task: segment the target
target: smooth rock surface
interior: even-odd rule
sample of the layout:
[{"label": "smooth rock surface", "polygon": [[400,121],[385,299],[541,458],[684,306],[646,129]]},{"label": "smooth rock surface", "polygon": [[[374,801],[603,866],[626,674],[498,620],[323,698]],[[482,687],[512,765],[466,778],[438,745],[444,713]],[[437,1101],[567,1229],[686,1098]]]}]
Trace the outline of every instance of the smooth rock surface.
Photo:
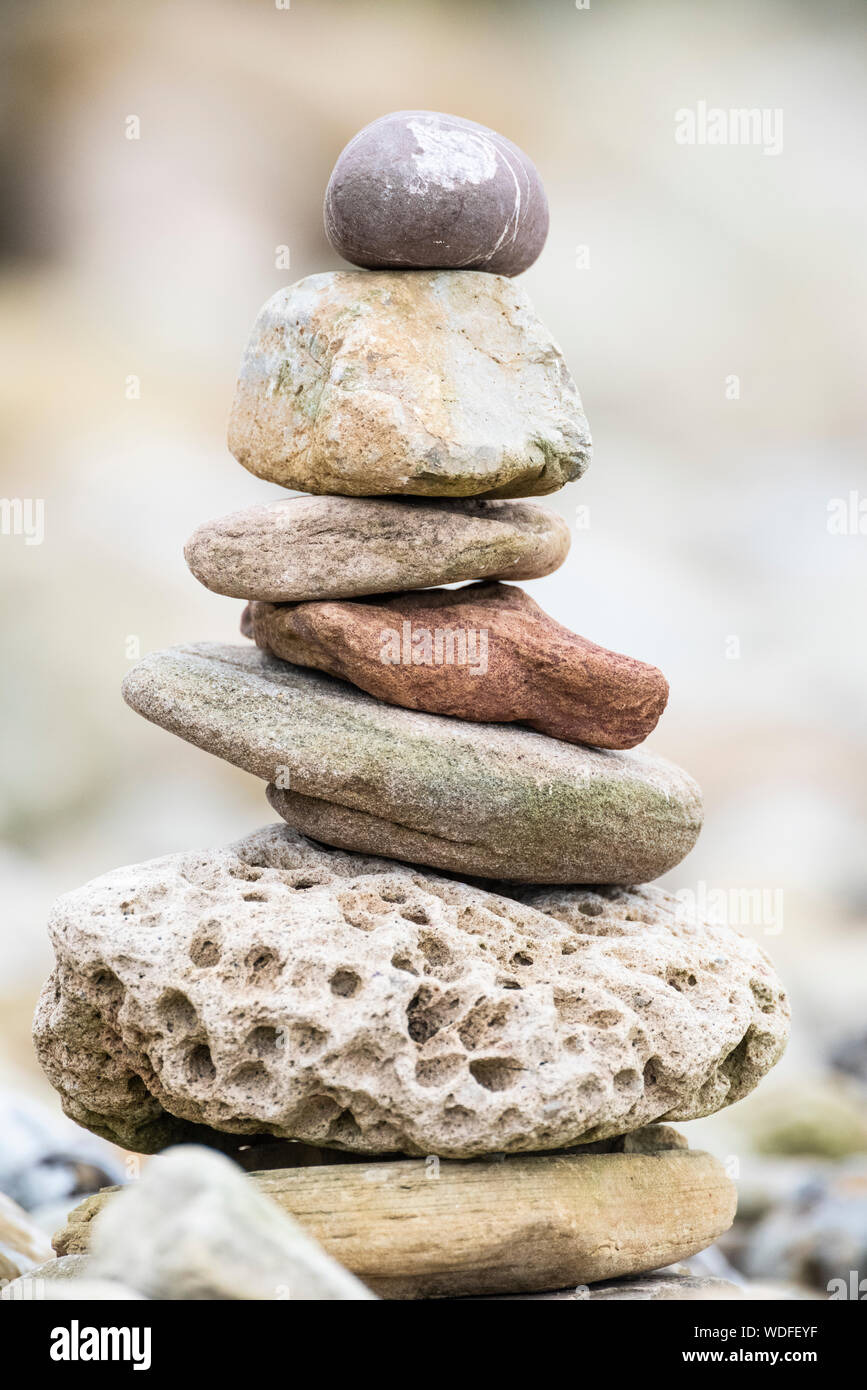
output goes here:
[{"label": "smooth rock surface", "polygon": [[52,1252],[50,1240],[20,1206],[0,1191],[0,1282],[14,1280],[20,1275],[51,1258]]},{"label": "smooth rock surface", "polygon": [[245,611],[241,631],[278,657],[346,679],[377,698],[402,707],[484,722],[520,722],[554,738],[612,749],[630,749],[644,740],[657,724],[668,698],[668,683],[658,668],[599,646],[555,623],[522,589],[499,583],[480,583],[454,590],[435,589],[386,595],[377,600],[279,605],[253,601]]},{"label": "smooth rock surface", "polygon": [[589,1301],[737,1301],[746,1297],[744,1290],[727,1280],[713,1277],[696,1277],[668,1274],[650,1274],[640,1278],[599,1283],[589,1288],[586,1294]]},{"label": "smooth rock surface", "polygon": [[57,1278],[46,1282],[26,1277],[15,1281],[0,1292],[0,1299],[7,1301],[67,1301],[75,1303],[94,1301],[118,1301],[143,1300],[145,1296],[119,1282],[78,1278]]},{"label": "smooth rock surface", "polygon": [[397,494],[518,497],[548,494],[584,473],[590,458],[590,438],[578,391],[559,350],[520,289],[506,278],[475,272],[354,272],[315,274],[272,296],[257,316],[243,359],[229,426],[229,447],[239,462],[261,478],[307,492],[358,496]]},{"label": "smooth rock surface", "polygon": [[[732,1222],[736,1195],[719,1162],[708,1154],[678,1149],[649,1155],[538,1155],[460,1162],[415,1159],[366,1165],[284,1169],[253,1174],[244,1181],[299,1222],[308,1234],[380,1296],[391,1299],[464,1296],[557,1289],[644,1271],[687,1256],[713,1242]],[[73,1218],[63,1243],[86,1249],[91,1232],[127,1199],[107,1193],[88,1200]]]},{"label": "smooth rock surface", "polygon": [[482,269],[513,277],[529,267],[539,256],[548,232],[548,207],[544,189],[533,163],[516,145],[495,131],[471,121],[432,111],[396,111],[374,121],[357,133],[340,154],[327,186],[324,207],[325,231],[334,250],[353,264],[374,269],[448,268]]},{"label": "smooth rock surface", "polygon": [[479,724],[390,707],[340,681],[287,663],[257,649],[203,643],[150,654],[127,674],[122,690],[128,703],[146,718],[275,785],[268,794],[276,810],[295,827],[326,843],[478,876],[535,882],[636,883],[654,879],[679,862],[694,844],[701,825],[700,791],[686,773],[661,759],[573,746],[524,729]]},{"label": "smooth rock surface", "polygon": [[749,1232],[743,1257],[744,1270],[750,1277],[792,1281],[821,1290],[834,1301],[863,1301],[867,1288],[867,1165],[864,1159],[852,1158],[830,1170],[823,1178],[814,1177],[788,1200],[775,1207]]},{"label": "smooth rock surface", "polygon": [[191,1300],[262,1300],[317,1301],[371,1300],[375,1296],[325,1251],[282,1209],[250,1182],[236,1165],[209,1149],[183,1145],[148,1163],[140,1180],[118,1193],[99,1215],[92,1228],[88,1278],[126,1283],[149,1298]]},{"label": "smooth rock surface", "polygon": [[402,865],[326,850],[274,825],[222,850],[176,855],[116,870],[57,901],[49,924],[57,965],[41,996],[34,1033],[39,1060],[71,1117],[133,1148],[160,1148],[173,1122],[250,1135],[265,1134],[370,1154],[394,1152],[452,1157],[558,1148],[626,1133],[661,1119],[689,1119],[716,1111],[750,1091],[783,1051],[788,1027],[788,1002],[769,962],[757,945],[731,928],[685,919],[675,898],[659,889],[526,889],[518,900]]},{"label": "smooth rock surface", "polygon": [[470,499],[384,499],[321,496],[292,498],[249,508],[199,526],[185,547],[186,560],[195,577],[210,590],[233,597],[279,602],[333,599],[446,584],[468,579],[531,579],[551,573],[561,565],[569,549],[570,535],[566,522],[555,512],[529,502]]},{"label": "smooth rock surface", "polygon": [[33,1215],[37,1225],[41,1224],[42,1212],[67,1204],[67,1208],[85,1195],[109,1184],[123,1182],[125,1174],[121,1157],[106,1144],[80,1129],[66,1118],[22,1092],[11,1090],[0,1091],[0,1191]]}]

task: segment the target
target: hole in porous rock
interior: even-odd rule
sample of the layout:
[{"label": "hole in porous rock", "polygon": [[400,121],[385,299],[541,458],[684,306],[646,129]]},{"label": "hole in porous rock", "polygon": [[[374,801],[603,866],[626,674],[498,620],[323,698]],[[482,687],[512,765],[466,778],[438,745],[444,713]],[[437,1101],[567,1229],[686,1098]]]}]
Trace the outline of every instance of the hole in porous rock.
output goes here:
[{"label": "hole in porous rock", "polygon": [[406,920],[418,925],[428,925],[430,921],[429,916],[425,909],[419,906],[410,906],[403,909],[400,915]]},{"label": "hole in porous rock", "polygon": [[249,973],[248,978],[251,983],[258,983],[272,980],[279,973],[280,967],[279,959],[274,951],[267,947],[260,945],[253,947],[246,957],[245,963]]},{"label": "hole in porous rock", "polygon": [[325,880],[315,878],[305,877],[294,882],[289,886],[298,891],[303,891],[317,887],[322,886]]},{"label": "hole in porous rock", "polygon": [[262,869],[252,867],[246,864],[239,864],[229,868],[228,872],[231,877],[248,882],[255,882],[262,876]]},{"label": "hole in porous rock", "polygon": [[385,886],[378,889],[379,895],[382,900],[387,903],[398,905],[405,903],[407,898],[407,893],[405,889],[399,887]]},{"label": "hole in porous rock", "polygon": [[475,1118],[472,1112],[462,1105],[454,1105],[443,1108],[442,1123],[451,1133]]},{"label": "hole in porous rock", "polygon": [[102,968],[95,971],[93,975],[89,977],[89,983],[103,999],[119,1001],[123,997],[124,989],[120,980],[109,968]]},{"label": "hole in porous rock", "polygon": [[634,1069],[625,1069],[618,1072],[614,1078],[614,1084],[616,1089],[620,1091],[625,1091],[637,1089],[641,1084],[638,1072]]},{"label": "hole in porous rock", "polygon": [[408,955],[398,953],[393,956],[391,960],[391,965],[398,970],[415,975],[419,974],[411,959]]},{"label": "hole in porous rock", "polygon": [[326,1133],[328,1127],[341,1112],[341,1106],[329,1096],[321,1094],[310,1097],[300,1105],[291,1117],[292,1132],[301,1133],[314,1133],[320,1137]]},{"label": "hole in porous rock", "polygon": [[507,977],[498,977],[496,983],[500,988],[508,990],[522,990],[522,985],[516,980],[514,980]]},{"label": "hole in porous rock", "polygon": [[485,1089],[494,1092],[506,1091],[517,1082],[522,1069],[519,1063],[513,1059],[494,1057],[476,1059],[470,1063],[469,1069],[476,1082]]},{"label": "hole in porous rock", "polygon": [[215,1078],[216,1072],[209,1048],[204,1044],[199,1044],[190,1051],[187,1060],[187,1075],[191,1082],[211,1083]]},{"label": "hole in porous rock", "polygon": [[458,1028],[458,1036],[466,1049],[471,1052],[483,1045],[488,1046],[498,1040],[499,1032],[506,1023],[507,1010],[504,1005],[482,999],[470,1012]]},{"label": "hole in porous rock", "polygon": [[752,1030],[750,1027],[735,1048],[731,1050],[721,1064],[719,1069],[729,1082],[731,1086],[736,1087],[740,1084],[742,1073],[747,1062],[748,1051]]},{"label": "hole in porous rock", "polygon": [[577,904],[578,909],[583,915],[591,917],[597,917],[602,915],[604,911],[604,905],[597,901],[590,899],[586,899]]},{"label": "hole in porous rock", "polygon": [[347,969],[342,969],[335,972],[330,979],[330,989],[333,994],[342,997],[352,997],[357,991],[361,982],[360,978],[354,971]]},{"label": "hole in porous rock", "polygon": [[189,954],[192,964],[203,968],[212,967],[219,963],[222,951],[219,941],[213,936],[206,934],[196,936],[190,946]]},{"label": "hole in porous rock", "polygon": [[694,987],[697,983],[696,976],[684,969],[670,971],[666,978],[666,983],[672,988],[679,992],[683,991],[684,987]]},{"label": "hole in porous rock", "polygon": [[252,1030],[247,1037],[245,1046],[259,1057],[265,1057],[272,1056],[280,1051],[282,1047],[282,1035],[275,1027],[268,1025],[260,1025]]},{"label": "hole in porous rock", "polygon": [[651,1087],[657,1085],[662,1072],[662,1066],[661,1059],[657,1057],[652,1057],[644,1064],[643,1075],[644,1087]]},{"label": "hole in porous rock", "polygon": [[350,1109],[343,1109],[329,1125],[327,1136],[328,1141],[334,1143],[341,1143],[353,1146],[361,1134],[361,1129]]},{"label": "hole in porous rock", "polygon": [[186,996],[178,990],[172,990],[163,995],[157,1005],[157,1015],[166,1031],[170,1034],[184,1035],[193,1031],[198,1023],[198,1017],[194,1007]]},{"label": "hole in porous rock", "polygon": [[761,980],[755,978],[750,981],[750,989],[761,1012],[768,1014],[775,1011],[776,1003],[776,997],[773,991]]},{"label": "hole in porous rock", "polygon": [[422,986],[415,994],[407,1006],[406,1012],[409,1036],[415,1043],[423,1043],[451,1022],[453,1014],[460,1005],[457,998],[446,996],[438,996],[430,987]]},{"label": "hole in porous rock", "polygon": [[346,924],[366,932],[374,931],[378,925],[378,918],[387,910],[378,897],[375,900],[369,892],[349,891],[339,895],[338,904]]},{"label": "hole in porous rock", "polygon": [[415,1072],[416,1079],[419,1084],[426,1087],[432,1087],[448,1083],[463,1069],[464,1059],[459,1055],[450,1055],[426,1059],[419,1059],[416,1065]]},{"label": "hole in porous rock", "polygon": [[244,1091],[249,1098],[256,1091],[261,1093],[265,1086],[270,1080],[269,1073],[261,1061],[243,1063],[231,1073],[228,1079],[228,1084],[234,1089]]},{"label": "hole in porous rock", "polygon": [[533,959],[530,955],[523,951],[518,951],[512,956],[510,964],[514,966],[527,967],[533,965]]},{"label": "hole in porous rock", "polygon": [[448,948],[441,940],[434,936],[429,935],[420,938],[418,945],[429,967],[435,970],[445,968],[451,964],[452,956]]},{"label": "hole in porous rock", "polygon": [[263,891],[257,890],[242,894],[242,900],[245,902],[268,902],[268,895]]}]

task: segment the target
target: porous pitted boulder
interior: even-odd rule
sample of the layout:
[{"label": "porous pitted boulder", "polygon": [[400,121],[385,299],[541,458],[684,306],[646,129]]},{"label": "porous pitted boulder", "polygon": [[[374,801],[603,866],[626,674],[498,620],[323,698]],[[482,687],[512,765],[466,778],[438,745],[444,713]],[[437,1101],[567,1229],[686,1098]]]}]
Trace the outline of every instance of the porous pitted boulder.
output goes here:
[{"label": "porous pitted boulder", "polygon": [[41,1062],[71,1117],[132,1148],[157,1149],[197,1125],[236,1135],[265,1133],[358,1152],[463,1157],[503,1151],[548,1150],[625,1133],[655,1121],[705,1115],[746,1095],[783,1052],[789,1012],[781,985],[760,947],[731,928],[688,919],[673,896],[657,889],[527,890],[522,901],[400,864],[326,850],[274,825],[222,850],[174,855],[117,870],[58,900],[49,925],[57,962],[38,1007],[34,1036]]}]

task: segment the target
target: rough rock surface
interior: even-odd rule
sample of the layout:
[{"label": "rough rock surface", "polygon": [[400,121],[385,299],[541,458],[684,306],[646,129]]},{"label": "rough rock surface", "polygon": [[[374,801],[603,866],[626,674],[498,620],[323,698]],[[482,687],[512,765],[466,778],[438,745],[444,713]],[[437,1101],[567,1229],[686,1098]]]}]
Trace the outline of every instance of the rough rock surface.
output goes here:
[{"label": "rough rock surface", "polygon": [[477,724],[391,707],[331,677],[288,664],[258,649],[204,643],[151,654],[129,672],[123,686],[126,702],[151,721],[275,784],[269,794],[277,811],[298,829],[328,843],[468,874],[533,882],[634,883],[653,879],[678,863],[693,846],[701,825],[700,792],[688,774],[659,758],[578,747],[520,728]]},{"label": "rough rock surface", "polygon": [[297,1223],[251,1183],[236,1165],[209,1149],[185,1145],[170,1151],[146,1166],[141,1180],[116,1195],[94,1222],[88,1278],[126,1283],[149,1298],[192,1300],[371,1300],[375,1296],[312,1240]]},{"label": "rough rock surface", "polygon": [[[393,1299],[460,1296],[554,1289],[644,1271],[703,1249],[732,1224],[736,1194],[720,1163],[708,1154],[678,1149],[652,1154],[587,1154],[527,1155],[468,1162],[422,1159],[258,1172],[245,1181],[302,1225],[305,1231],[378,1294]],[[90,1199],[73,1213],[61,1242],[84,1250],[108,1211],[127,1200],[108,1191]]]},{"label": "rough rock surface", "polygon": [[569,527],[557,513],[529,502],[470,499],[382,499],[321,496],[288,498],[269,505],[254,506],[200,526],[186,544],[185,555],[192,573],[210,590],[233,597],[279,602],[331,599],[427,587],[470,579],[528,579],[543,576],[558,568],[569,550]]},{"label": "rough rock surface", "polygon": [[786,1042],[788,1011],[784,993],[763,951],[733,929],[686,919],[675,899],[661,890],[525,890],[521,901],[394,863],[325,850],[277,825],[222,850],[176,855],[117,870],[58,900],[49,923],[57,964],[41,996],[35,1024],[37,1055],[73,1119],[132,1148],[160,1148],[178,1121],[241,1134],[270,1134],[358,1152],[469,1156],[494,1152],[553,1149],[624,1133],[661,1119],[687,1119],[713,1112],[745,1095],[777,1060]]},{"label": "rough rock surface", "polygon": [[339,156],[327,188],[324,207],[325,232],[335,251],[354,264],[374,269],[442,267],[485,270],[511,276],[528,268],[540,255],[548,230],[548,206],[542,183],[532,162],[515,144],[493,130],[466,119],[430,111],[398,111],[377,119],[355,135]]},{"label": "rough rock surface", "polygon": [[475,271],[354,272],[315,274],[274,295],[260,311],[245,352],[229,426],[229,447],[240,463],[262,478],[310,493],[525,497],[553,492],[582,473],[590,461],[590,438],[578,391],[555,342],[536,317],[526,296],[509,280]]},{"label": "rough rock surface", "polygon": [[668,699],[668,683],[658,668],[606,649],[571,632],[552,619],[522,589],[499,583],[480,583],[454,590],[432,589],[388,595],[376,600],[285,605],[254,602],[246,609],[241,630],[279,657],[347,680],[381,700],[407,708],[485,722],[520,722],[556,739],[624,750],[643,742],[656,725]]}]

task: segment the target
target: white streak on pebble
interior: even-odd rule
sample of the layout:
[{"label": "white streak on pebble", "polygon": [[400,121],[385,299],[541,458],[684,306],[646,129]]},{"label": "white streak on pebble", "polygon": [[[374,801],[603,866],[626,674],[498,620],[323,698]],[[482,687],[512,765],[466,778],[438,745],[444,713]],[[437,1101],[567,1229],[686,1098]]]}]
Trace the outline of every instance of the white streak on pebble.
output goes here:
[{"label": "white streak on pebble", "polygon": [[408,191],[424,195],[431,185],[450,191],[463,184],[478,184],[489,181],[497,175],[497,150],[487,136],[459,129],[446,129],[432,121],[411,120],[406,124],[421,147],[421,154],[415,153],[411,156],[418,178],[408,186]]}]

